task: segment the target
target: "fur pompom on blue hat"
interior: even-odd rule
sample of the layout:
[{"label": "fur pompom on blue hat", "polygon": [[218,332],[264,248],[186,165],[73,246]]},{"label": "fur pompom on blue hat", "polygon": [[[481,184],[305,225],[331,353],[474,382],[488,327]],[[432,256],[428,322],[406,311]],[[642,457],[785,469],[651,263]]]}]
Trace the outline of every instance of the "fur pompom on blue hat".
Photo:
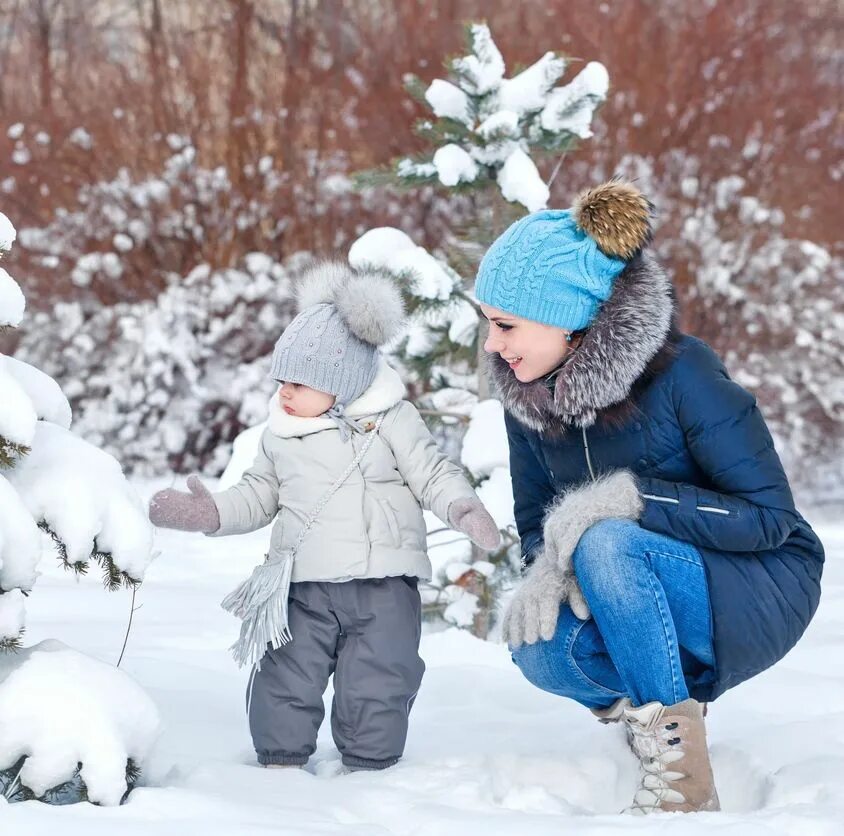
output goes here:
[{"label": "fur pompom on blue hat", "polygon": [[615,280],[629,262],[651,239],[651,204],[633,185],[622,181],[614,180],[580,194],[569,210],[544,210],[530,214],[511,225],[490,247],[480,265],[475,287],[475,297],[481,302],[516,316],[573,331],[588,327],[600,306],[611,294]]}]

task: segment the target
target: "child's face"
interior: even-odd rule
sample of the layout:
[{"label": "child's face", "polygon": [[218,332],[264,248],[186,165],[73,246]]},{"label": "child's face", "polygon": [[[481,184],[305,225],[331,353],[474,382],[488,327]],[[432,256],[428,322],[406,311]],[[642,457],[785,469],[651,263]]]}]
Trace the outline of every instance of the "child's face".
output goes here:
[{"label": "child's face", "polygon": [[280,387],[278,393],[279,402],[283,410],[288,414],[300,417],[316,417],[323,414],[334,405],[336,399],[333,395],[313,389],[303,384],[285,382]]}]

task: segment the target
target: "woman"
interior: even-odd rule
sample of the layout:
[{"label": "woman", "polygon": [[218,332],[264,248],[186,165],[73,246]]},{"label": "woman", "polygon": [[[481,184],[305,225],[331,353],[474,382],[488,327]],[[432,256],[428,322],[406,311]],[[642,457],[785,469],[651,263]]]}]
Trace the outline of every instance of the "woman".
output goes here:
[{"label": "woman", "polygon": [[631,185],[614,180],[581,195],[572,210],[536,212],[515,223],[490,248],[480,266],[475,293],[491,326],[486,344],[492,377],[505,407],[516,518],[526,572],[504,619],[504,632],[520,670],[537,687],[579,701],[606,722],[623,721],[642,768],[642,781],[630,809],[634,812],[719,810],[703,722],[705,703],[777,662],[800,638],[818,606],[823,559],[822,544],[798,511],[768,430],[752,396],[729,377],[717,355],[703,342],[678,331],[672,283],[646,249],[651,234],[649,202]]}]

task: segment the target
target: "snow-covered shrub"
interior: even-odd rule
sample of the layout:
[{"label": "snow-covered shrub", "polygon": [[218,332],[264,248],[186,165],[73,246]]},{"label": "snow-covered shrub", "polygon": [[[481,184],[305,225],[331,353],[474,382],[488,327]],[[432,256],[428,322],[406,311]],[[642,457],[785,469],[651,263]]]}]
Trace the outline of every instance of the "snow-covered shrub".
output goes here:
[{"label": "snow-covered shrub", "polygon": [[289,271],[268,257],[254,252],[237,268],[214,270],[207,265],[196,266],[182,281],[174,282],[153,300],[104,306],[60,302],[50,314],[35,314],[33,326],[22,338],[17,355],[35,362],[63,380],[75,414],[75,429],[90,441],[115,455],[133,472],[154,474],[200,470],[219,474],[229,457],[231,442],[242,428],[263,419],[269,394],[269,354],[293,311]]},{"label": "snow-covered shrub", "polygon": [[143,690],[124,671],[78,652],[57,641],[48,640],[14,654],[0,655],[0,794],[10,801],[37,799],[59,804],[85,800],[104,805],[118,805],[140,778],[140,769],[160,729],[157,708]]},{"label": "snow-covered shrub", "polygon": [[[37,566],[53,541],[61,561],[69,569],[85,573],[93,560],[101,565],[109,588],[139,584],[152,558],[152,530],[139,497],[127,482],[117,460],[70,431],[72,413],[67,398],[53,378],[21,360],[0,354],[0,790],[7,799],[39,797],[52,800],[86,797],[105,803],[120,803],[154,737],[158,722],[155,707],[124,673],[63,647],[48,643],[21,651],[25,622],[24,597],[31,592],[38,576]],[[24,298],[16,281],[4,271],[0,272],[0,326],[17,327],[24,313]],[[0,213],[0,256],[10,248],[16,233],[7,218]],[[112,698],[117,704],[105,707]]]}]

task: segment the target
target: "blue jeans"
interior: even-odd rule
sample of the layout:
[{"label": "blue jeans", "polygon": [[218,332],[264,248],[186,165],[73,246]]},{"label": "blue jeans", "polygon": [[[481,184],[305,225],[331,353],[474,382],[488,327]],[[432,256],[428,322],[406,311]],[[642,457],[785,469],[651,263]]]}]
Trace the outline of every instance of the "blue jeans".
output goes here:
[{"label": "blue jeans", "polygon": [[555,634],[552,639],[514,648],[512,658],[527,679],[541,689],[573,699],[590,708],[605,708],[625,695],[637,706],[654,700],[670,706],[689,697],[687,682],[703,676],[714,667],[709,593],[703,561],[695,546],[641,528],[636,522],[612,519],[593,524],[581,537],[573,557],[576,575],[593,617],[581,622],[566,603],[561,607]]}]

